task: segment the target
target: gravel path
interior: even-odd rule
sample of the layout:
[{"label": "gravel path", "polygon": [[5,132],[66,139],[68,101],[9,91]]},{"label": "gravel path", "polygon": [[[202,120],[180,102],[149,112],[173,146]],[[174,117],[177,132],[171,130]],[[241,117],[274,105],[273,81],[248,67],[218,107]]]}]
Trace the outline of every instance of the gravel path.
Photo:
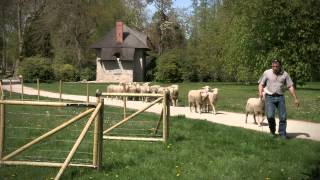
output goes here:
[{"label": "gravel path", "polygon": [[[239,127],[269,133],[269,129],[268,127],[267,120],[264,120],[264,123],[262,127],[258,127],[257,125],[253,124],[253,119],[252,115],[249,115],[247,125],[245,122],[245,114],[241,113],[236,113],[221,111],[217,111],[216,115],[205,113],[200,114],[196,113],[190,113],[188,107],[174,107],[170,106],[170,115],[173,116],[183,115],[184,116],[191,119],[204,120],[225,125]],[[288,136],[292,138],[300,138],[313,140],[320,141],[320,123],[313,123],[300,120],[295,120],[287,119],[287,128]],[[134,109],[140,109],[148,104],[138,101],[127,101],[127,108]],[[82,101],[86,101],[87,97],[85,96],[63,94],[62,98],[66,100]],[[123,102],[119,100],[115,100],[105,99],[104,102],[108,105],[119,106],[123,106]],[[60,94],[46,91],[41,91],[40,95],[44,97],[59,98],[59,95]],[[37,95],[36,89],[24,86],[24,94],[31,95]],[[146,111],[160,114],[161,109],[161,105],[156,104]],[[21,85],[17,84],[12,85],[13,92],[20,93],[21,91]],[[3,85],[3,89],[9,91],[9,85]],[[90,97],[90,102],[96,102],[96,97]],[[277,123],[278,125],[278,118]]]}]

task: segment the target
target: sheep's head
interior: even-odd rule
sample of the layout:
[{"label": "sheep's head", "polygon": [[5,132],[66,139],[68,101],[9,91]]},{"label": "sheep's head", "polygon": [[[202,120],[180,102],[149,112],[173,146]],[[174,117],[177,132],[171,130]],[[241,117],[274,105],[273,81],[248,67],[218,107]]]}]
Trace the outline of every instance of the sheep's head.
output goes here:
[{"label": "sheep's head", "polygon": [[210,86],[207,85],[203,87],[201,88],[207,91],[211,90],[210,89]]},{"label": "sheep's head", "polygon": [[209,96],[209,92],[205,90],[201,91],[200,92],[201,100],[203,101],[204,100]]},{"label": "sheep's head", "polygon": [[173,88],[174,89],[179,89],[179,85],[174,84],[170,86]]},{"label": "sheep's head", "polygon": [[215,89],[212,89],[213,94],[216,94],[214,95],[218,94],[218,88],[213,88]]}]

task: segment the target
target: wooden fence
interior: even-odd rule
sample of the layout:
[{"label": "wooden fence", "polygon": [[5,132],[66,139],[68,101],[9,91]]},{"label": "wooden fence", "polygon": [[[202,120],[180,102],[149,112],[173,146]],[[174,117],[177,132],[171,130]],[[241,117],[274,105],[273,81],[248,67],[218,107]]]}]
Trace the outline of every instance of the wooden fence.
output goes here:
[{"label": "wooden fence", "polygon": [[[63,100],[62,93],[63,95],[63,82],[61,79],[59,82],[59,86],[57,87],[59,96],[59,101],[62,102]],[[19,92],[21,97],[22,102],[25,98],[24,97],[25,94],[24,89],[24,81],[22,77],[19,79],[21,86],[21,92]],[[37,95],[38,101],[40,101],[41,91],[40,87],[41,89],[40,81],[41,80],[37,79],[36,80],[37,88],[36,86],[37,91]],[[11,79],[9,79],[9,97],[13,96],[12,95],[13,90],[12,86],[13,84],[13,80]],[[85,82],[86,86],[86,102],[89,103],[89,83],[87,82]],[[3,94],[2,84],[0,84],[0,95]]]},{"label": "wooden fence", "polygon": [[[165,92],[164,94],[149,94],[127,93],[102,93],[102,97],[119,97],[122,99],[123,103],[123,119],[121,119],[115,124],[108,128],[103,131],[104,136],[102,137],[105,139],[126,140],[155,141],[161,141],[166,142],[168,138],[169,134],[169,119],[170,113],[169,96],[169,92]],[[146,137],[119,136],[115,136],[107,135],[115,129],[124,124],[145,111],[159,102],[162,103],[161,111],[159,119],[157,123],[156,127],[154,127],[154,134],[156,134],[159,129],[161,123],[162,121],[162,128],[163,126],[162,133],[162,138]],[[158,98],[152,102],[146,103],[145,107],[142,108],[132,114],[128,116],[127,115],[127,98],[130,97],[149,97]]]},{"label": "wooden fence", "polygon": [[[26,101],[5,100],[3,95],[1,96],[0,105],[0,165],[26,165],[41,166],[56,167],[60,167],[59,171],[55,178],[55,179],[59,179],[62,175],[65,170],[68,166],[89,167],[100,169],[102,164],[102,145],[103,123],[103,108],[104,100],[97,96],[97,103],[78,103],[56,102],[48,102]],[[61,124],[38,137],[25,144],[19,148],[10,153],[4,154],[4,148],[6,144],[11,142],[5,142],[5,137],[6,121],[5,117],[6,109],[6,105],[13,105],[36,106],[59,107],[88,107],[85,111],[69,119]],[[11,160],[16,156],[32,146],[40,142],[45,141],[45,139],[57,133],[68,126],[81,119],[90,114],[91,114],[89,118],[65,160],[61,163],[53,162],[23,161]],[[92,161],[92,165],[82,164],[74,164],[70,162],[80,144],[83,140],[88,130],[92,123],[94,123],[93,154]]]}]

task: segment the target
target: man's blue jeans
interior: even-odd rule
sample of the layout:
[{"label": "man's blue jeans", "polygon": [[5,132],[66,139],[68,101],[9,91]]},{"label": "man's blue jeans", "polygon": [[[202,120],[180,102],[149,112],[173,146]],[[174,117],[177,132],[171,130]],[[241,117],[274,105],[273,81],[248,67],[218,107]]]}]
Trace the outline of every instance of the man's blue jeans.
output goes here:
[{"label": "man's blue jeans", "polygon": [[278,109],[279,123],[279,127],[278,131],[280,136],[286,136],[286,128],[287,124],[286,117],[287,116],[286,113],[285,98],[283,95],[277,96],[266,95],[266,102],[265,100],[266,106],[266,113],[270,130],[271,134],[275,134],[276,127],[275,118],[275,111],[276,107]]}]

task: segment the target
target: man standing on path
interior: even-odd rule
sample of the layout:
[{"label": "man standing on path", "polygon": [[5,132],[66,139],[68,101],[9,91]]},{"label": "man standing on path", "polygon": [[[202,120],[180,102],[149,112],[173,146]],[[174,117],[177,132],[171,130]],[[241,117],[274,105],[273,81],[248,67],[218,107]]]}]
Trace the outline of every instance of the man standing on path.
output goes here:
[{"label": "man standing on path", "polygon": [[287,123],[286,118],[287,118],[285,102],[284,92],[286,86],[290,92],[294,99],[294,103],[299,107],[299,101],[296,95],[295,88],[294,88],[292,80],[287,72],[282,70],[281,61],[274,59],[272,62],[272,69],[266,70],[263,74],[259,81],[259,95],[262,99],[264,89],[265,87],[266,99],[266,113],[270,131],[275,136],[276,125],[275,120],[275,109],[278,108],[279,118],[279,125],[278,132],[281,138],[286,138],[286,129]]}]

